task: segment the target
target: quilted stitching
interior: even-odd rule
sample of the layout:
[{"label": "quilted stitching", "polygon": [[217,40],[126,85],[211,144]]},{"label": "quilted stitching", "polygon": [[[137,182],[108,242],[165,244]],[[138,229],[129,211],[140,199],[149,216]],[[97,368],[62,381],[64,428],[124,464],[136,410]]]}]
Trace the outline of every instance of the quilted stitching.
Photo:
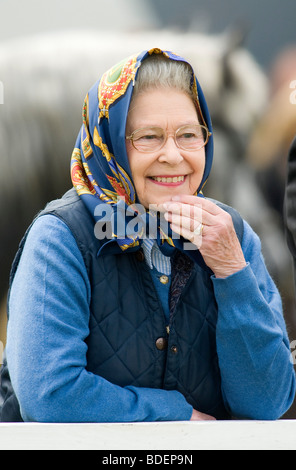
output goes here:
[{"label": "quilted stitching", "polygon": [[[86,341],[88,345],[88,369],[122,386],[130,384],[145,387],[154,387],[179,390],[195,408],[218,417],[227,418],[222,398],[215,335],[217,316],[217,307],[214,299],[211,280],[208,273],[192,263],[184,254],[174,261],[172,272],[171,317],[168,351],[158,351],[155,345],[156,339],[166,335],[164,314],[146,263],[138,262],[134,253],[112,254],[108,251],[108,246],[103,247],[105,255],[96,256],[101,243],[93,236],[93,221],[86,211],[74,190],[70,190],[64,199],[67,205],[72,203],[71,211],[63,209],[62,205],[50,208],[68,224],[76,239],[86,264],[92,286],[92,299],[90,321],[90,334]],[[242,237],[242,220],[234,214],[233,210],[223,205],[232,215]]]},{"label": "quilted stitching", "polygon": [[[137,261],[134,253],[129,254],[96,256],[102,243],[95,238],[92,217],[85,209],[73,188],[60,200],[54,201],[40,214],[53,213],[68,225],[76,240],[86,265],[92,287],[92,296],[89,326],[90,332],[86,341],[88,345],[88,370],[104,377],[120,385],[131,385],[179,390],[194,407],[213,416],[224,419],[228,417],[222,399],[218,361],[216,351],[215,334],[217,311],[209,275],[184,257],[179,257],[180,263],[175,263],[172,270],[171,319],[168,350],[158,351],[155,345],[156,339],[166,335],[164,314],[146,263]],[[17,401],[11,386],[6,400],[7,406],[3,408],[7,420],[17,421],[21,420]],[[241,218],[236,216],[230,208],[240,241],[243,233]],[[8,390],[10,381],[5,363],[2,375]],[[22,249],[22,244],[16,258],[16,265]],[[13,401],[14,409],[9,407]]]}]

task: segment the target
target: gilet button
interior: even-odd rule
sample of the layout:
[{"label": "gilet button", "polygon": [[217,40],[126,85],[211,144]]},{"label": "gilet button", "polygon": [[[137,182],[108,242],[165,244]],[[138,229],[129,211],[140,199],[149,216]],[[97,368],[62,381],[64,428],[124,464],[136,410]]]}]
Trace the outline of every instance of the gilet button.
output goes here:
[{"label": "gilet button", "polygon": [[136,259],[139,261],[144,261],[145,257],[143,252],[144,251],[140,250],[136,252]]},{"label": "gilet button", "polygon": [[167,348],[168,344],[168,340],[165,338],[161,337],[157,339],[155,345],[156,343],[156,348],[159,350],[165,350]]},{"label": "gilet button", "polygon": [[169,277],[165,275],[161,275],[159,279],[162,284],[167,284],[169,281]]},{"label": "gilet button", "polygon": [[178,352],[178,350],[177,345],[176,347],[175,345],[171,347],[171,351],[173,354],[177,354]]}]

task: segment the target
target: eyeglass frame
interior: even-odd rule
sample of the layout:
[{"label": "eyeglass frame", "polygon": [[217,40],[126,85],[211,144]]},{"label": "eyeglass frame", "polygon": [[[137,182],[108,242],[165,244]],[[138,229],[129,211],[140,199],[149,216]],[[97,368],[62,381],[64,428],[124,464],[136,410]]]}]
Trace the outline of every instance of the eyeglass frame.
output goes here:
[{"label": "eyeglass frame", "polygon": [[[142,153],[152,153],[161,150],[165,145],[168,139],[168,137],[173,136],[175,144],[179,149],[192,152],[194,151],[198,151],[205,147],[207,144],[212,134],[206,125],[198,124],[191,124],[192,125],[206,130],[207,134],[207,138],[204,143],[200,148],[196,149],[188,149],[181,147],[178,144],[176,140],[176,136],[178,132],[181,129],[190,126],[190,124],[189,125],[185,125],[180,127],[173,133],[167,133],[163,128],[156,126],[148,126],[140,128],[137,129],[132,132],[130,136],[126,136],[125,138],[126,140],[130,140],[132,144],[135,149],[136,150]],[[164,132],[165,138],[163,144],[156,150],[149,150],[145,151],[143,150],[139,150],[135,145],[133,140],[133,136],[135,133],[145,129],[160,129]]]}]

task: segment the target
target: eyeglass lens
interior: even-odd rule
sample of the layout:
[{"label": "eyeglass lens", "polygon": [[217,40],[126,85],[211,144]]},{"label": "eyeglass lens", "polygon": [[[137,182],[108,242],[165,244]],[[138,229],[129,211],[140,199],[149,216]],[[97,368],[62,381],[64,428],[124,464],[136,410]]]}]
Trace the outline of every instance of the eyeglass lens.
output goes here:
[{"label": "eyeglass lens", "polygon": [[[177,130],[174,137],[177,147],[187,150],[197,150],[202,148],[206,144],[208,137],[208,132],[206,127],[198,125],[192,125],[188,126],[185,126]],[[132,135],[132,140],[135,148],[143,152],[155,151],[161,148],[165,143],[167,139],[167,134],[162,128],[154,127],[152,128],[145,128],[134,131]]]}]

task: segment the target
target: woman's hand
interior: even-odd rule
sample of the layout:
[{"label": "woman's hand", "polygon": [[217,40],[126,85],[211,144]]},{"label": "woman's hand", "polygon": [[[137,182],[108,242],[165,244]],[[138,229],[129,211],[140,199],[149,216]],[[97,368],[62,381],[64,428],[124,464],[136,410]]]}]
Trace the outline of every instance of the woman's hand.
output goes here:
[{"label": "woman's hand", "polygon": [[217,278],[224,278],[240,270],[247,265],[241,247],[240,243],[236,235],[231,216],[226,212],[212,202],[204,198],[198,198],[195,196],[181,195],[171,198],[173,199],[162,205],[166,211],[164,215],[167,221],[171,222],[171,227],[174,232],[182,236],[194,244],[200,251],[207,266],[209,266]]},{"label": "woman's hand", "polygon": [[211,420],[215,420],[217,419],[212,416],[196,411],[198,410],[193,409],[193,412],[190,421],[200,421]]}]

